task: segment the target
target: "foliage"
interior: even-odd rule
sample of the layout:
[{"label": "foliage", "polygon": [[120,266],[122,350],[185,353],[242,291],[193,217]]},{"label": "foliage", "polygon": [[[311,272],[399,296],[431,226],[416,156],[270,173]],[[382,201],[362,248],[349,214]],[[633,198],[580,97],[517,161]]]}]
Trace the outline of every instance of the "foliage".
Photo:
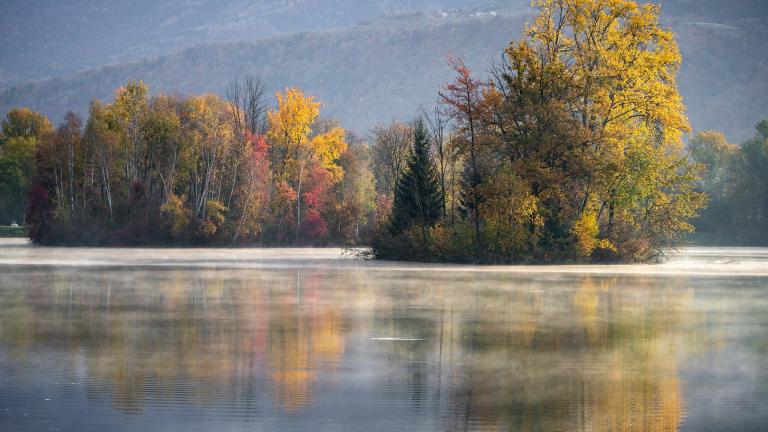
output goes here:
[{"label": "foliage", "polygon": [[331,231],[331,237],[348,245],[361,244],[369,244],[373,224],[377,223],[375,214],[377,210],[375,182],[372,167],[372,158],[370,146],[355,136],[349,136],[347,140],[350,144],[347,151],[343,153],[340,159],[340,165],[344,172],[344,179],[334,187],[334,198],[346,197],[343,199],[334,199],[333,207],[335,218],[335,231]]},{"label": "foliage", "polygon": [[[416,254],[434,259],[494,262],[535,261],[646,261],[658,257],[667,248],[679,245],[693,228],[690,222],[705,204],[705,195],[697,190],[698,166],[689,162],[682,148],[682,135],[690,130],[676,82],[681,59],[673,34],[659,27],[658,7],[627,0],[537,0],[539,14],[526,31],[524,39],[507,47],[504,60],[493,66],[489,83],[474,78],[463,60],[451,56],[448,61],[457,78],[445,86],[439,98],[454,126],[451,137],[463,162],[462,175],[452,181],[462,192],[460,220],[442,221],[442,226],[432,231],[436,238],[410,239],[408,233],[392,243],[403,250],[438,248]],[[402,220],[396,196],[392,220]],[[409,224],[398,221],[395,235]],[[475,234],[467,237],[469,225]]]},{"label": "foliage", "polygon": [[38,146],[45,139],[53,132],[53,127],[45,117],[38,113],[25,108],[10,110],[0,125],[0,225],[9,224],[15,222],[20,224],[24,223],[24,215],[26,196],[34,170],[34,161]]},{"label": "foliage", "polygon": [[706,173],[699,185],[700,189],[711,195],[711,203],[702,213],[702,217],[695,222],[698,231],[701,231],[701,241],[709,243],[747,245],[765,245],[768,241],[768,180],[768,120],[764,120],[755,125],[756,132],[753,137],[739,145],[729,143],[721,133],[710,131],[698,132],[688,143],[691,158],[705,167]]},{"label": "foliage", "polygon": [[421,120],[417,120],[414,129],[414,138],[412,151],[405,168],[399,177],[395,188],[393,212],[390,230],[395,236],[412,226],[428,228],[433,226],[442,218],[442,198],[435,167],[429,152],[429,144],[427,133]]},{"label": "foliage", "polygon": [[[324,239],[328,233],[327,223],[321,214],[328,200],[326,196],[332,187],[343,179],[344,171],[337,161],[348,148],[345,139],[345,131],[331,122],[318,121],[321,104],[296,88],[288,88],[284,93],[276,93],[277,108],[267,113],[268,129],[267,136],[273,144],[270,151],[270,158],[277,179],[284,188],[290,189],[293,193],[284,190],[281,194],[282,199],[294,196],[287,203],[295,207],[293,222],[293,237],[298,241],[301,236],[306,241],[314,242]],[[277,238],[286,238],[288,234],[284,219],[277,223]],[[309,225],[306,229],[302,229],[303,222]],[[305,214],[310,219],[304,220]]]},{"label": "foliage", "polygon": [[[366,161],[350,154],[344,130],[332,122],[318,120],[320,104],[294,87],[277,94],[277,106],[265,113],[262,100],[248,100],[245,111],[237,104],[209,94],[184,98],[172,95],[149,96],[149,88],[142,82],[131,82],[116,90],[112,103],[93,102],[85,127],[77,115],[69,113],[56,131],[45,136],[30,167],[34,174],[17,173],[20,180],[34,179],[28,195],[27,214],[32,240],[45,244],[224,244],[265,243],[326,244],[331,233],[328,220],[338,220],[338,227],[356,224],[355,235],[337,240],[342,243],[358,242],[360,227],[373,219],[372,177]],[[4,145],[6,155],[23,153],[29,157],[34,148],[33,137],[10,137]],[[354,173],[346,187],[338,187],[345,178],[345,170]],[[268,125],[264,134],[259,133],[259,123]],[[248,81],[258,89],[258,82]],[[20,130],[35,130],[16,126]]]}]

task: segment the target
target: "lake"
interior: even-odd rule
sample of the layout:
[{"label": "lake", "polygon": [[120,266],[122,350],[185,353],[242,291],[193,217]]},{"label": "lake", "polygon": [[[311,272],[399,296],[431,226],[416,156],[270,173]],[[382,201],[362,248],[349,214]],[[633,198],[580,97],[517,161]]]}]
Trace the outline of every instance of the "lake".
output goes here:
[{"label": "lake", "polygon": [[691,248],[680,251],[663,264],[607,266],[457,266],[359,261],[336,249],[107,249],[31,247],[25,241],[0,239],[0,430],[5,431],[519,431],[768,431],[768,249],[724,248]]}]

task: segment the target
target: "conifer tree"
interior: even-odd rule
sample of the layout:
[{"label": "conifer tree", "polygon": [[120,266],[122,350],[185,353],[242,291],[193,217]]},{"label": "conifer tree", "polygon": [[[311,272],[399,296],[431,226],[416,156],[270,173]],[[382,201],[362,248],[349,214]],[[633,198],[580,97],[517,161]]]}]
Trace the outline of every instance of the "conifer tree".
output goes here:
[{"label": "conifer tree", "polygon": [[434,226],[442,216],[442,197],[438,177],[435,166],[430,156],[428,136],[422,120],[416,120],[414,131],[414,145],[406,168],[400,176],[396,185],[392,218],[390,229],[393,234],[398,234],[412,226],[420,226],[424,228]]}]

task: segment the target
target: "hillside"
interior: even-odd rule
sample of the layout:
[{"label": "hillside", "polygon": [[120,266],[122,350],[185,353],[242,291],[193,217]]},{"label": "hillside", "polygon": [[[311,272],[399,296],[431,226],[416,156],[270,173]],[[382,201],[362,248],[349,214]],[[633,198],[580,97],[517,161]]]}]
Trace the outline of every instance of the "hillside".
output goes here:
[{"label": "hillside", "polygon": [[[23,105],[42,111],[56,121],[69,109],[84,113],[91,98],[109,99],[114,88],[132,79],[143,79],[156,91],[200,92],[205,91],[220,93],[235,76],[254,75],[261,76],[270,91],[298,85],[325,102],[325,113],[337,117],[348,127],[363,133],[377,122],[409,116],[422,104],[432,104],[441,84],[450,77],[444,58],[451,51],[464,55],[478,73],[482,73],[508,43],[519,35],[528,10],[521,2],[393,1],[388,2],[364,1],[336,16],[333,9],[317,9],[317,16],[327,16],[327,20],[313,21],[320,27],[337,24],[344,28],[287,34],[246,42],[224,42],[199,45],[176,52],[136,62],[100,67],[66,77],[21,84],[0,93],[0,111]],[[725,4],[713,1],[668,0],[663,2],[665,23],[677,33],[684,61],[679,82],[695,129],[722,129],[734,142],[750,136],[757,121],[768,116],[768,54],[768,24],[759,0],[739,0]],[[259,12],[247,8],[239,20],[229,22],[231,32],[219,31],[227,14],[210,17],[200,40],[217,39],[218,35],[243,36],[245,29],[258,25],[251,21]],[[286,17],[311,3],[318,7],[320,1],[298,0],[294,2],[276,2],[272,17]],[[356,20],[398,10],[432,10],[428,13],[403,13],[385,18],[371,18],[359,25],[351,25]],[[286,25],[284,31],[304,28],[297,17],[294,26]],[[441,6],[448,12],[436,14]],[[464,9],[447,9],[462,4]]]},{"label": "hillside", "polygon": [[324,113],[339,119],[348,127],[363,132],[377,122],[413,114],[420,104],[430,104],[435,100],[441,83],[451,78],[444,59],[451,52],[464,55],[470,65],[483,70],[497,57],[513,35],[519,34],[523,20],[518,16],[488,16],[447,21],[418,18],[402,19],[397,23],[376,23],[351,29],[316,33],[302,33],[249,43],[245,42],[211,44],[188,49],[175,54],[131,64],[104,67],[65,78],[57,78],[15,87],[0,94],[0,111],[19,105],[27,105],[50,116],[56,121],[70,108],[84,114],[91,98],[109,99],[114,89],[129,80],[145,80],[154,91],[189,93],[198,92],[222,92],[235,76],[253,75],[260,76],[271,91],[297,85],[324,102]]},{"label": "hillside", "polygon": [[0,32],[2,36],[3,54],[0,58],[0,89],[28,80],[70,75],[82,70],[110,64],[125,63],[174,52],[199,44],[232,41],[250,41],[298,32],[344,28],[385,15],[416,13],[435,14],[445,11],[469,11],[498,4],[506,8],[526,8],[527,0],[499,1],[477,0],[202,0],[133,0],[129,2],[118,0],[7,0],[0,7]]}]

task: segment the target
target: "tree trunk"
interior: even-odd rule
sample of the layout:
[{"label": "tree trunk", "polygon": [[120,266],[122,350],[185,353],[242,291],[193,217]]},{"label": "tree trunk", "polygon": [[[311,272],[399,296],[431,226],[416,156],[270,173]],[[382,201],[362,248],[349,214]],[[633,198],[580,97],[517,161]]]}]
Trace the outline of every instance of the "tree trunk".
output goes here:
[{"label": "tree trunk", "polygon": [[301,205],[300,207],[301,199],[301,190],[303,171],[303,165],[301,165],[299,171],[297,190],[297,210],[296,227],[295,238],[297,242],[299,237],[299,232],[301,221]]}]

